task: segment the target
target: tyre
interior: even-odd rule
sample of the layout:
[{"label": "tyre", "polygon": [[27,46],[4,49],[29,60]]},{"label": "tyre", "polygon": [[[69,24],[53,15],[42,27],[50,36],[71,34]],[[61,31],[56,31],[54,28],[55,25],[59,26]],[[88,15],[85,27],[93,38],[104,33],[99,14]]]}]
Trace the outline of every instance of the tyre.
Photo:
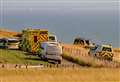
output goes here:
[{"label": "tyre", "polygon": [[91,55],[91,52],[89,50],[88,55]]},{"label": "tyre", "polygon": [[99,53],[96,53],[95,56],[98,57],[100,56]]},{"label": "tyre", "polygon": [[96,53],[95,56],[95,57],[99,58],[103,58],[102,57],[100,53]]},{"label": "tyre", "polygon": [[40,53],[39,55],[38,53],[38,57],[42,58]]},{"label": "tyre", "polygon": [[113,60],[113,59],[112,57],[107,60],[111,61]]},{"label": "tyre", "polygon": [[42,60],[47,61],[49,60],[43,55],[41,57]]},{"label": "tyre", "polygon": [[56,61],[59,63],[57,64],[61,64],[61,60]]}]

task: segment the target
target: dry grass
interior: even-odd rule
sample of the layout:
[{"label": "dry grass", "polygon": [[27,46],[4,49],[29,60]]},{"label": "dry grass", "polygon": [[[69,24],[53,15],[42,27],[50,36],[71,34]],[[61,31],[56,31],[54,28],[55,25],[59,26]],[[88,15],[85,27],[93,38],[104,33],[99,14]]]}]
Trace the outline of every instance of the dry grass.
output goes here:
[{"label": "dry grass", "polygon": [[119,62],[115,62],[104,60],[98,59],[94,57],[90,56],[86,56],[76,55],[71,55],[67,53],[64,53],[63,55],[63,59],[64,58],[68,60],[78,64],[82,66],[92,67],[96,67],[99,68],[104,67],[115,68],[117,68],[115,67],[120,68],[120,63]]},{"label": "dry grass", "polygon": [[64,46],[64,50],[63,48],[64,53],[63,56],[64,58],[79,64],[83,66],[87,66],[98,67],[120,67],[120,62],[119,64],[120,58],[120,54],[119,56],[120,53],[118,52],[114,52],[114,54],[113,61],[116,61],[114,62],[109,61],[105,60],[101,60],[91,56],[88,54],[89,49],[87,49],[77,46],[73,45],[69,45],[65,44],[62,46]]},{"label": "dry grass", "polygon": [[120,48],[114,48],[113,51],[116,52],[120,52]]},{"label": "dry grass", "polygon": [[79,68],[53,68],[37,69],[22,69],[14,70],[4,69],[0,69],[0,82],[81,82],[79,81],[84,82],[120,82],[120,70],[118,68],[112,69],[114,68],[81,68],[83,67]]},{"label": "dry grass", "polygon": [[4,29],[0,29],[0,37],[5,38],[10,37],[14,37],[18,34],[20,34],[18,32],[14,32],[9,30]]},{"label": "dry grass", "polygon": [[120,62],[120,48],[115,48],[113,49],[114,55],[114,60]]}]

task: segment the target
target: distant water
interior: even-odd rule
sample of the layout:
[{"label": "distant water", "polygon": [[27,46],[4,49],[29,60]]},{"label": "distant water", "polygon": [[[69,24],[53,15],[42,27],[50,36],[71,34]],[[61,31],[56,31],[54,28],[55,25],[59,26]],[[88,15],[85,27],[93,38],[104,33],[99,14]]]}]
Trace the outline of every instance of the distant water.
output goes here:
[{"label": "distant water", "polygon": [[[117,28],[116,31],[111,29],[112,30],[104,30],[104,28],[98,29],[100,28],[93,30],[88,28],[84,29],[86,28],[75,28],[65,27],[67,28],[61,27],[58,28],[54,27],[49,28],[51,27],[46,28],[48,27],[43,27],[41,28],[45,28],[49,29],[49,31],[56,34],[60,42],[61,41],[67,43],[73,43],[75,37],[80,36],[80,37],[92,40],[94,42],[99,43],[97,44],[101,43],[105,43],[109,44],[109,43],[113,45],[113,47],[120,47],[119,33]],[[19,31],[19,32],[23,29],[25,28],[22,28],[16,29],[8,28],[10,29]],[[34,27],[33,25],[33,28],[38,28],[39,26]],[[90,30],[85,30],[88,29]]]},{"label": "distant water", "polygon": [[[22,17],[22,15],[17,16],[19,15],[10,16],[5,20],[6,22],[3,26],[9,29],[20,31],[26,27],[30,27],[28,26],[35,28],[46,28],[50,30],[50,32],[51,32],[55,33],[58,37],[60,41],[66,42],[69,43],[73,43],[74,38],[78,36],[93,40],[97,42],[112,43],[113,46],[116,47],[120,47],[120,36],[119,32],[120,30],[118,26],[118,22],[117,19],[118,15],[114,15],[114,13],[109,16],[107,13],[107,12],[102,15],[98,13],[94,14],[91,11],[90,15],[84,15],[84,13],[83,12],[82,16],[78,14],[60,15],[46,15],[38,16],[40,15],[32,16],[31,15],[29,16],[25,15],[25,17]],[[10,23],[8,22],[12,19],[14,18],[14,20],[18,20],[14,23]]]},{"label": "distant water", "polygon": [[120,14],[119,16],[118,2],[103,2],[105,1],[98,3],[100,2],[87,3],[89,2],[84,3],[78,2],[71,3],[67,2],[63,4],[61,3],[50,3],[44,2],[44,4],[40,2],[36,3],[38,4],[31,3],[26,1],[26,4],[24,1],[24,5],[22,4],[23,2],[18,4],[17,2],[14,2],[14,4],[7,4],[10,2],[4,2],[4,10],[2,14],[2,19],[3,19],[0,25],[0,27],[5,27],[9,29],[20,31],[25,27],[42,28],[46,28],[57,35],[59,40],[63,42],[69,43],[73,43],[74,38],[77,36],[83,37],[88,39],[93,40],[98,43],[110,43],[115,47],[120,47],[120,28],[119,19],[118,21]]}]

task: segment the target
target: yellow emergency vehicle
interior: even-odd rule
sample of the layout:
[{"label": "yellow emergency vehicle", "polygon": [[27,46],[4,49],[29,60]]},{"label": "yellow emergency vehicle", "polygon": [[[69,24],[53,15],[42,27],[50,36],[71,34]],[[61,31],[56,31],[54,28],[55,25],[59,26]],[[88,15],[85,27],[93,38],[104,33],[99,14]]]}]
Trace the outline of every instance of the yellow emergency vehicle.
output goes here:
[{"label": "yellow emergency vehicle", "polygon": [[41,41],[42,42],[48,41],[48,30],[46,29],[25,29],[24,31],[23,29],[22,36],[20,44],[20,48],[25,51],[35,53],[38,51],[41,45]]}]

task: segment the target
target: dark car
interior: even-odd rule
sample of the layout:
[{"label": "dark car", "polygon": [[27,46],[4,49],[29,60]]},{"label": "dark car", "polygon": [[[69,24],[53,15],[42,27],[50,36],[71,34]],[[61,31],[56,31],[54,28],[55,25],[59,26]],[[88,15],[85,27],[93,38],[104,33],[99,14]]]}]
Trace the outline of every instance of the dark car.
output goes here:
[{"label": "dark car", "polygon": [[0,48],[7,48],[7,43],[6,39],[2,38],[0,38]]}]

